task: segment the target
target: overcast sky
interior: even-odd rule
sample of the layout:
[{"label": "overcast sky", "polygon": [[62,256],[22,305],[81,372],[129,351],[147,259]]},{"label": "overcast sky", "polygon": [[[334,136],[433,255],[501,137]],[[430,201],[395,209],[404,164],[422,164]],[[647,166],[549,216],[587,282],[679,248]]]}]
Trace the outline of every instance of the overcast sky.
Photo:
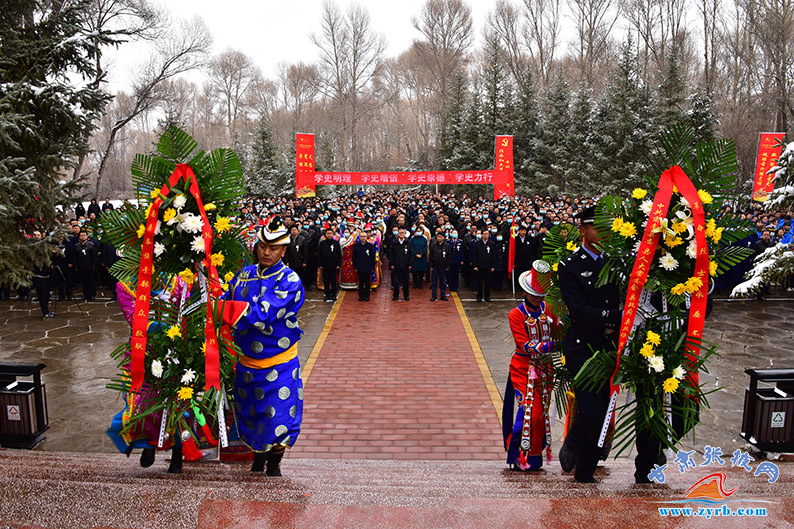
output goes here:
[{"label": "overcast sky", "polygon": [[[160,0],[161,4],[176,18],[191,18],[195,15],[202,17],[214,38],[213,55],[230,48],[237,49],[252,57],[266,78],[275,78],[278,63],[313,62],[318,58],[317,47],[309,40],[312,32],[319,33],[322,0],[224,0],[220,1],[198,0]],[[357,3],[366,7],[371,16],[373,29],[385,36],[388,45],[387,56],[396,56],[407,49],[420,35],[411,24],[411,17],[419,15],[426,0],[364,0]],[[113,61],[109,79],[111,91],[128,88],[129,72],[146,57],[145,49],[140,45],[126,44],[118,51],[107,55]],[[475,34],[478,42],[487,12],[493,8],[494,0],[468,0],[472,10]],[[346,11],[352,0],[335,0],[341,11]]]}]

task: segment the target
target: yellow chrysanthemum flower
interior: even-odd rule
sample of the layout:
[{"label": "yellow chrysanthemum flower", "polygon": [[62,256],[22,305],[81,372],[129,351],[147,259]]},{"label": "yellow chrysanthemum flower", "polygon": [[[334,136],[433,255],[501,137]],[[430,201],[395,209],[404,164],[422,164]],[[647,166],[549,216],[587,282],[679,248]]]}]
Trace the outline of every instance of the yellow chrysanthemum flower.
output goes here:
[{"label": "yellow chrysanthemum flower", "polygon": [[636,236],[637,232],[636,227],[634,223],[628,222],[624,222],[621,226],[619,231],[622,236],[628,238]]},{"label": "yellow chrysanthemum flower", "polygon": [[677,234],[679,234],[687,231],[687,227],[685,222],[681,221],[676,221],[678,222],[673,222],[672,227],[673,231]]},{"label": "yellow chrysanthemum flower", "polygon": [[146,229],[144,225],[140,225],[137,231],[137,236],[138,238],[142,238],[145,232],[145,228]]},{"label": "yellow chrysanthemum flower", "polygon": [[579,248],[577,245],[570,241],[569,241],[566,246],[567,250],[574,252],[578,250]]},{"label": "yellow chrysanthemum flower", "polygon": [[671,378],[666,379],[663,384],[663,388],[666,393],[673,393],[677,390],[680,383],[679,380],[673,377],[669,377]]},{"label": "yellow chrysanthemum flower", "polygon": [[153,204],[149,204],[147,207],[145,211],[144,218],[148,219],[150,213],[153,206]]},{"label": "yellow chrysanthemum flower", "polygon": [[206,354],[206,342],[203,342],[201,346],[201,350],[202,354]]},{"label": "yellow chrysanthemum flower", "polygon": [[646,341],[656,346],[660,345],[661,341],[661,336],[658,334],[654,332],[649,330],[647,333],[646,337]]},{"label": "yellow chrysanthemum flower", "polygon": [[624,223],[623,219],[620,217],[614,219],[612,225],[611,230],[615,232],[620,232],[621,229]]},{"label": "yellow chrysanthemum flower", "polygon": [[150,198],[154,200],[155,199],[159,196],[159,190],[155,189],[153,189],[150,194]]},{"label": "yellow chrysanthemum flower", "polygon": [[169,339],[174,340],[178,337],[182,337],[181,331],[177,325],[173,325],[171,326],[170,326],[166,333]]},{"label": "yellow chrysanthemum flower", "polygon": [[639,200],[644,198],[647,194],[647,190],[640,188],[635,188],[632,192],[632,198],[638,199]]},{"label": "yellow chrysanthemum flower", "polygon": [[559,263],[554,263],[552,266],[552,270],[555,272],[557,272],[559,267]]},{"label": "yellow chrysanthemum flower", "polygon": [[714,235],[716,228],[716,223],[714,219],[712,218],[713,219],[709,219],[706,223],[706,229],[705,233],[706,237],[711,237]]},{"label": "yellow chrysanthemum flower", "polygon": [[711,276],[716,276],[718,271],[718,265],[715,261],[710,261],[709,266],[709,272]]},{"label": "yellow chrysanthemum flower", "polygon": [[653,356],[655,351],[654,350],[653,346],[649,343],[645,343],[642,347],[640,351],[641,354],[646,358]]},{"label": "yellow chrysanthemum flower", "polygon": [[188,400],[192,398],[194,391],[192,387],[182,387],[178,390],[177,397],[178,399],[183,400]]},{"label": "yellow chrysanthemum flower", "polygon": [[193,284],[195,280],[195,276],[194,274],[190,269],[186,268],[186,269],[179,273],[179,275],[182,279],[186,283],[189,285]]},{"label": "yellow chrysanthemum flower", "polygon": [[712,197],[707,191],[703,190],[698,190],[698,195],[703,205],[710,204],[714,201]]},{"label": "yellow chrysanthemum flower", "polygon": [[217,209],[216,205],[213,203],[209,203],[204,205],[204,207],[206,211],[211,211]]},{"label": "yellow chrysanthemum flower", "polygon": [[214,225],[216,232],[223,232],[228,231],[231,227],[230,220],[226,217],[218,217]]},{"label": "yellow chrysanthemum flower", "polygon": [[722,227],[718,227],[714,232],[712,239],[715,244],[718,243],[721,239],[724,228]]},{"label": "yellow chrysanthemum flower", "polygon": [[222,253],[218,252],[211,255],[211,264],[217,267],[218,266],[222,266],[225,259],[224,255]]},{"label": "yellow chrysanthemum flower", "polygon": [[561,365],[564,366],[566,365],[566,359],[564,355],[560,358]]},{"label": "yellow chrysanthemum flower", "polygon": [[686,285],[686,289],[689,293],[693,293],[702,287],[703,283],[701,279],[697,277],[692,277],[687,280]]},{"label": "yellow chrysanthemum flower", "polygon": [[687,289],[685,284],[681,283],[678,284],[671,288],[670,292],[674,295],[681,295],[685,293]]},{"label": "yellow chrysanthemum flower", "polygon": [[669,248],[673,248],[679,245],[683,244],[683,239],[679,237],[665,237],[665,243]]},{"label": "yellow chrysanthemum flower", "polygon": [[163,222],[167,222],[173,219],[176,215],[176,210],[172,208],[167,208],[164,213],[163,216]]}]

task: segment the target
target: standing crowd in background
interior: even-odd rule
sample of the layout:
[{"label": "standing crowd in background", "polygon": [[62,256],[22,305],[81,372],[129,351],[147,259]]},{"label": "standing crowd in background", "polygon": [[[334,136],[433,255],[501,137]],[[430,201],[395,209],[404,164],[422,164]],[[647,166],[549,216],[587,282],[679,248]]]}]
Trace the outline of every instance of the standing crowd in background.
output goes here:
[{"label": "standing crowd in background", "polygon": [[[597,197],[548,196],[505,197],[499,200],[417,191],[358,193],[328,198],[250,198],[241,203],[237,223],[247,227],[250,235],[272,215],[279,215],[289,228],[290,241],[283,261],[298,273],[307,292],[320,286],[327,302],[335,301],[345,265],[354,279],[341,282],[344,288],[358,288],[360,301],[369,301],[370,284],[380,263],[395,300],[410,300],[412,290],[430,289],[429,299],[445,301],[448,293],[468,289],[479,302],[490,302],[492,292],[521,291],[514,283],[543,254],[546,235],[556,224],[574,224],[574,215],[595,203]],[[108,196],[101,205],[93,198],[87,206],[78,202],[67,225],[54,226],[48,233],[53,235],[50,265],[30,269],[31,283],[44,318],[55,317],[48,304],[53,290],[58,300],[95,301],[98,287],[114,299],[116,282],[109,270],[120,257],[113,245],[100,241],[96,219],[115,207]],[[791,212],[768,212],[759,203],[735,210],[727,206],[722,213],[751,221],[756,229],[749,236],[733,244],[754,249],[757,254],[779,243],[791,243],[794,237]],[[752,266],[749,258],[718,279],[714,290],[728,293]],[[25,301],[30,297],[30,286],[0,285],[0,300],[10,300],[14,288],[18,300]],[[512,231],[515,235],[515,246],[511,268],[509,245]],[[763,301],[770,290],[767,285],[755,298]],[[44,230],[33,233],[32,242],[47,235]],[[343,255],[353,256],[346,266]],[[135,207],[127,201],[119,207]]]}]

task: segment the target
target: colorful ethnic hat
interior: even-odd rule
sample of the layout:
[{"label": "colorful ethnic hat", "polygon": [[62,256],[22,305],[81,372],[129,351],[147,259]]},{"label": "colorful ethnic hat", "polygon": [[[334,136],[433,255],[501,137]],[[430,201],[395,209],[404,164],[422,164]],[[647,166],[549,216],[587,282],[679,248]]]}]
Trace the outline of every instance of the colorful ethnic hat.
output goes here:
[{"label": "colorful ethnic hat", "polygon": [[257,232],[257,239],[261,242],[273,245],[285,245],[289,243],[289,234],[287,229],[279,216],[271,216]]},{"label": "colorful ethnic hat", "polygon": [[525,292],[533,296],[542,297],[546,296],[545,288],[542,285],[540,280],[541,276],[548,274],[551,270],[550,265],[545,261],[541,260],[537,260],[533,262],[531,269],[521,274],[519,278],[519,284]]}]

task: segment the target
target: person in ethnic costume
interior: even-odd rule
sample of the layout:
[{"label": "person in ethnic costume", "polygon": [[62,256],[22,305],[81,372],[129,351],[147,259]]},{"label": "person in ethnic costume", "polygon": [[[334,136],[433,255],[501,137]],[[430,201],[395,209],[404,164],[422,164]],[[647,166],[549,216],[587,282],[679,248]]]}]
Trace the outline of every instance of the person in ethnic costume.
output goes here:
[{"label": "person in ethnic costume", "polygon": [[[525,292],[523,303],[509,312],[509,321],[515,344],[515,351],[511,360],[503,408],[503,435],[508,462],[515,471],[539,470],[543,465],[542,455],[544,447],[550,457],[551,434],[548,414],[553,384],[553,368],[550,353],[555,349],[553,337],[556,333],[557,323],[544,300],[546,294],[541,282],[541,276],[550,272],[550,264],[538,259],[531,268],[520,275],[518,282]],[[514,396],[519,405],[513,422]]]},{"label": "person in ethnic costume", "polygon": [[243,268],[230,283],[225,299],[249,302],[249,309],[237,325],[234,337],[242,352],[235,369],[234,406],[240,439],[255,452],[251,472],[266,471],[267,476],[281,476],[280,463],[286,448],[292,447],[300,432],[303,408],[303,387],[296,344],[304,332],[298,327],[298,313],[304,302],[305,293],[299,275],[281,262],[289,241],[288,233],[278,216],[268,220],[258,232],[254,252],[258,263]]}]

